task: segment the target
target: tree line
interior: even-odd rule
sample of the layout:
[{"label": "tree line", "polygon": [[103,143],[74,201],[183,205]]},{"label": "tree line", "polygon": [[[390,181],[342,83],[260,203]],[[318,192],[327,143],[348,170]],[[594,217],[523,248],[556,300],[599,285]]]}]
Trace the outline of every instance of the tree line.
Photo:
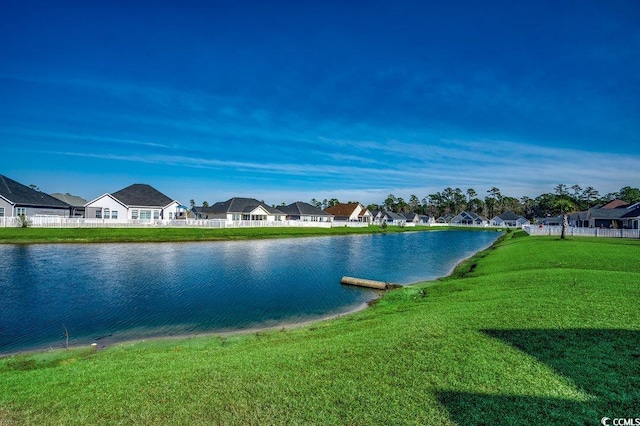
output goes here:
[{"label": "tree line", "polygon": [[[602,195],[594,187],[590,186],[583,188],[579,185],[558,184],[552,193],[545,193],[533,198],[525,196],[518,198],[506,195],[498,188],[494,187],[487,191],[484,196],[472,188],[463,191],[459,188],[448,187],[442,190],[419,199],[417,195],[411,195],[408,200],[390,194],[381,204],[371,204],[366,207],[371,211],[385,210],[397,213],[415,213],[438,217],[450,214],[456,215],[464,211],[472,212],[490,219],[502,213],[510,211],[530,219],[586,210],[599,204],[604,204],[614,199],[620,199],[630,203],[640,202],[640,189],[628,186],[623,187],[619,191]],[[340,202],[334,198],[320,201],[314,198],[309,203],[323,210]]]}]

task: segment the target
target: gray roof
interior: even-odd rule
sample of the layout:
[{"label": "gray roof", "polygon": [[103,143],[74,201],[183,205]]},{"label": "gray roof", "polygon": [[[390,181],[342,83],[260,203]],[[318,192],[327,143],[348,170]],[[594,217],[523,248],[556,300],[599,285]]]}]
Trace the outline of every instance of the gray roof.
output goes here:
[{"label": "gray roof", "polygon": [[3,175],[0,175],[0,195],[15,205],[20,206],[54,207],[57,208],[70,208],[70,205],[43,192],[37,191],[29,187],[19,183]]},{"label": "gray roof", "polygon": [[68,194],[56,193],[52,193],[51,196],[64,202],[72,206],[77,207],[82,207],[87,204],[87,200],[81,197],[72,195],[67,193]]},{"label": "gray roof", "polygon": [[387,216],[386,217],[394,221],[406,221],[406,217],[400,214],[389,211],[383,211],[383,217]]},{"label": "gray roof", "polygon": [[522,216],[520,216],[511,211],[508,211],[496,216],[504,221],[516,221],[522,218]]},{"label": "gray roof", "polygon": [[170,198],[149,185],[145,184],[134,184],[110,194],[115,198],[128,206],[151,206],[164,207],[174,201]]},{"label": "gray roof", "polygon": [[235,197],[223,202],[218,202],[209,207],[197,207],[195,211],[209,213],[249,213],[259,206],[261,206],[271,214],[284,214],[281,210],[271,207],[264,203],[252,198]]},{"label": "gray roof", "polygon": [[636,205],[631,206],[627,205],[622,207],[612,208],[593,208],[589,209],[588,213],[588,217],[592,219],[614,219],[633,218],[640,217],[640,206]]},{"label": "gray roof", "polygon": [[459,214],[455,216],[452,220],[467,220],[469,219],[475,222],[478,222],[487,221],[487,219],[473,212],[464,211]]},{"label": "gray roof", "polygon": [[288,215],[323,216],[334,216],[308,203],[299,201],[291,204],[287,206],[279,206],[277,209]]}]

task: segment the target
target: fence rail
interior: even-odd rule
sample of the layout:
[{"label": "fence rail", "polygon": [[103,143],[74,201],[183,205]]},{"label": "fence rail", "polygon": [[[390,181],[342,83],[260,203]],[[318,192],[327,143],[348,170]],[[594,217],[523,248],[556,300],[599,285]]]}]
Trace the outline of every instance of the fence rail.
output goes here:
[{"label": "fence rail", "polygon": [[[621,229],[599,228],[566,227],[566,236],[604,237],[613,238],[640,238],[640,230],[636,229]],[[560,236],[562,231],[562,226],[538,226],[532,225],[530,226],[524,226],[522,229],[530,235],[540,236],[544,235],[551,236]]]},{"label": "fence rail", "polygon": [[[316,222],[295,220],[277,221],[229,221],[222,219],[214,219],[198,220],[194,219],[180,220],[145,220],[68,218],[56,216],[33,216],[25,219],[29,227],[44,228],[148,228],[152,227],[179,228],[237,228],[260,227],[311,227],[320,228],[343,227],[367,227],[367,223],[338,221],[330,222]],[[20,227],[23,223],[19,217],[0,217],[0,227]]]},{"label": "fence rail", "polygon": [[[222,219],[188,219],[172,220],[166,219],[154,220],[71,218],[56,216],[46,216],[33,216],[23,219],[16,217],[0,217],[0,227],[19,227],[23,225],[23,220],[27,221],[28,226],[38,228],[148,228],[152,227],[177,228],[212,228],[216,229],[225,228],[272,227],[313,227],[320,228],[343,227],[357,228],[370,226],[365,222],[340,221],[324,222],[316,222],[296,220],[274,221],[229,221]],[[486,224],[460,224],[438,223],[405,223],[400,225],[388,225],[392,226],[423,227],[447,227],[490,228],[505,229],[510,227],[502,226],[490,226]]]}]

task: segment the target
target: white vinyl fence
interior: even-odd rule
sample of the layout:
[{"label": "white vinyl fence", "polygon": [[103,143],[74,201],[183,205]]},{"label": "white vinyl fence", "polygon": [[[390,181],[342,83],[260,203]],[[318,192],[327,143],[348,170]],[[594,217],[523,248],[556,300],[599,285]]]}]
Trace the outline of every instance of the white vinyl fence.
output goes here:
[{"label": "white vinyl fence", "polygon": [[[316,222],[295,220],[283,221],[228,221],[220,219],[197,220],[193,219],[181,220],[146,220],[67,218],[56,216],[34,216],[27,218],[28,226],[40,228],[139,228],[154,227],[177,228],[237,228],[260,227],[311,227],[320,228],[343,227],[367,227],[367,223],[353,222]],[[22,223],[19,217],[0,217],[0,227],[20,227]]]},{"label": "white vinyl fence", "polygon": [[[640,238],[640,230],[636,229],[621,229],[599,228],[566,227],[566,236],[583,236],[598,237],[621,238]],[[522,229],[530,235],[539,236],[545,235],[550,236],[560,236],[562,228],[561,226],[547,226],[531,225],[529,226],[524,226]]]}]

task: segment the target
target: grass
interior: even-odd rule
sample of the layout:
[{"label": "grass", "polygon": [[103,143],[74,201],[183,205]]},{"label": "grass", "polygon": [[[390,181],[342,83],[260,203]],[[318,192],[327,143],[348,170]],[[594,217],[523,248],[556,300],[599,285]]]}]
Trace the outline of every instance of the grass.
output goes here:
[{"label": "grass", "polygon": [[601,418],[640,417],[640,320],[637,302],[640,298],[640,241],[580,238],[561,240],[550,237],[520,237],[520,233],[510,233],[489,249],[462,263],[450,277],[391,291],[370,308],[355,314],[299,328],[239,335],[205,337],[120,344],[97,352],[90,349],[59,351],[0,358],[0,424],[424,424],[599,424]]},{"label": "grass", "polygon": [[371,233],[385,233],[415,231],[430,228],[368,226],[363,228],[338,227],[334,228],[271,227],[257,228],[237,228],[217,229],[195,228],[161,228],[157,227],[143,228],[0,228],[0,244],[31,243],[99,243],[122,242],[174,242],[197,241],[221,241],[251,239],[304,237],[313,236],[328,236]]}]

